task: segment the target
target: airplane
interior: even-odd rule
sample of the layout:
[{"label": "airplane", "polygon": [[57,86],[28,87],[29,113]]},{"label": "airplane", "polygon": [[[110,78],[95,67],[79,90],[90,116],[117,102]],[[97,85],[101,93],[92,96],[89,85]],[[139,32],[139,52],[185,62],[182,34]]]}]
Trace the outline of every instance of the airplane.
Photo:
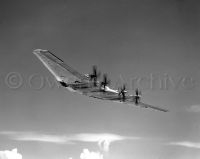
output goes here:
[{"label": "airplane", "polygon": [[[141,93],[142,92],[137,89],[135,91],[135,95],[129,95],[125,84],[120,88],[117,90],[112,89],[108,85],[110,84],[110,80],[108,79],[106,74],[103,75],[103,80],[99,82],[98,78],[100,77],[101,73],[98,71],[96,66],[93,66],[93,72],[89,74],[82,74],[77,71],[68,65],[62,60],[54,54],[48,50],[37,49],[33,51],[33,52],[44,65],[52,74],[59,83],[64,87],[71,91],[80,93],[81,94],[91,97],[103,100],[108,100],[126,104],[138,106],[145,108],[149,108],[160,111],[164,112],[168,112],[168,110],[166,109],[151,105],[143,103],[141,100]],[[74,80],[70,81],[69,80],[69,73],[75,77]]]}]

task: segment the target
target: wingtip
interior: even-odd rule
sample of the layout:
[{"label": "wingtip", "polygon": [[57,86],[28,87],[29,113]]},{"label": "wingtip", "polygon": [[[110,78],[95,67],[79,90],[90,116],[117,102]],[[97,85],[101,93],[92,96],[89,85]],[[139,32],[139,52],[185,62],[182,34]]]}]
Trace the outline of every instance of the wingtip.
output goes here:
[{"label": "wingtip", "polygon": [[167,109],[159,109],[164,112],[169,112],[169,110]]},{"label": "wingtip", "polygon": [[47,50],[39,49],[35,49],[34,51],[33,49],[33,54],[40,54],[38,53],[49,51]]},{"label": "wingtip", "polygon": [[171,112],[168,110],[164,110],[164,112]]}]

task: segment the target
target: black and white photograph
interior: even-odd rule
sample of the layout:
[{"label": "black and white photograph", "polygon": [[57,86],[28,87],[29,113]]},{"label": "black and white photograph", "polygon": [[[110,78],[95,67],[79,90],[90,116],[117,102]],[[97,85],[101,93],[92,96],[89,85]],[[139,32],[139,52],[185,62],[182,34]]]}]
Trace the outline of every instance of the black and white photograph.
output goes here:
[{"label": "black and white photograph", "polygon": [[53,0],[0,0],[0,132],[0,159],[200,159],[200,1],[195,0]]}]

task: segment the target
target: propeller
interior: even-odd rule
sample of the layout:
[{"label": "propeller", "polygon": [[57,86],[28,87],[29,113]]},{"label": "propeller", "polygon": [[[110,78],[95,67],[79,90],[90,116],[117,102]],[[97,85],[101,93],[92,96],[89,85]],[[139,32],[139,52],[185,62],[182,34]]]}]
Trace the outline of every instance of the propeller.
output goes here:
[{"label": "propeller", "polygon": [[90,81],[93,81],[94,82],[94,86],[98,85],[97,84],[97,78],[99,78],[101,74],[102,73],[97,71],[97,68],[94,64],[93,69],[93,73],[91,74],[89,74]]},{"label": "propeller", "polygon": [[102,85],[105,91],[105,87],[110,84],[110,80],[107,78],[107,74],[104,74],[103,77],[103,81],[101,83],[101,87]]},{"label": "propeller", "polygon": [[135,91],[136,96],[141,96],[142,95],[141,91],[139,91],[138,87]]},{"label": "propeller", "polygon": [[142,94],[141,91],[139,91],[138,87],[135,91],[135,97],[134,95],[135,104],[138,105]]},{"label": "propeller", "polygon": [[126,85],[124,83],[123,86],[120,88],[118,92],[119,92],[119,96],[123,98],[122,99],[124,102],[126,98],[126,93],[127,93],[126,89]]}]

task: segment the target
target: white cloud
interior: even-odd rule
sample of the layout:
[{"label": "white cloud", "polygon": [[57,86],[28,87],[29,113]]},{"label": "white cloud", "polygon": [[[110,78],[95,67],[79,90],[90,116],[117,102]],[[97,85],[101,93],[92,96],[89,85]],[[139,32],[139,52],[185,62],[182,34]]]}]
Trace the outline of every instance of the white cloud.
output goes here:
[{"label": "white cloud", "polygon": [[193,105],[188,108],[187,107],[187,111],[196,113],[200,112],[200,105]]},{"label": "white cloud", "polygon": [[20,132],[4,131],[6,132],[1,132],[0,134],[4,135],[8,135],[11,139],[21,141],[31,141],[46,142],[62,144],[66,143],[70,143],[71,142],[67,140],[65,136],[50,135],[46,134],[39,133],[33,132]]},{"label": "white cloud", "polygon": [[169,145],[173,145],[186,147],[200,149],[200,143],[191,142],[187,141],[183,141],[179,142],[173,142],[169,143]]},{"label": "white cloud", "polygon": [[[87,149],[83,149],[82,153],[80,155],[80,159],[103,159],[103,154],[102,154],[99,152],[92,152],[91,150],[91,152]],[[71,157],[67,159],[72,159],[72,157]]]},{"label": "white cloud", "polygon": [[80,159],[103,159],[103,155],[98,152],[91,152],[87,149],[83,149],[83,151],[80,156]]},{"label": "white cloud", "polygon": [[125,140],[132,140],[141,139],[138,137],[130,137],[122,136],[114,134],[108,134],[104,133],[102,134],[79,134],[74,136],[74,141],[92,142],[96,142],[100,148],[101,149],[104,151],[109,151],[109,147],[112,142],[120,141]]},{"label": "white cloud", "polygon": [[18,150],[16,149],[12,149],[14,150],[8,151],[10,150],[0,151],[0,159],[22,159],[22,155],[16,151]]},{"label": "white cloud", "polygon": [[101,134],[85,133],[69,135],[62,135],[64,136],[58,135],[52,135],[39,133],[33,132],[21,132],[7,131],[5,132],[0,132],[0,134],[8,136],[12,139],[14,140],[23,141],[29,141],[48,142],[60,144],[70,144],[76,142],[92,142],[97,143],[100,148],[104,151],[109,151],[110,144],[113,142],[127,140],[134,140],[141,139],[138,137],[130,137],[122,136],[114,134],[100,133]]}]

